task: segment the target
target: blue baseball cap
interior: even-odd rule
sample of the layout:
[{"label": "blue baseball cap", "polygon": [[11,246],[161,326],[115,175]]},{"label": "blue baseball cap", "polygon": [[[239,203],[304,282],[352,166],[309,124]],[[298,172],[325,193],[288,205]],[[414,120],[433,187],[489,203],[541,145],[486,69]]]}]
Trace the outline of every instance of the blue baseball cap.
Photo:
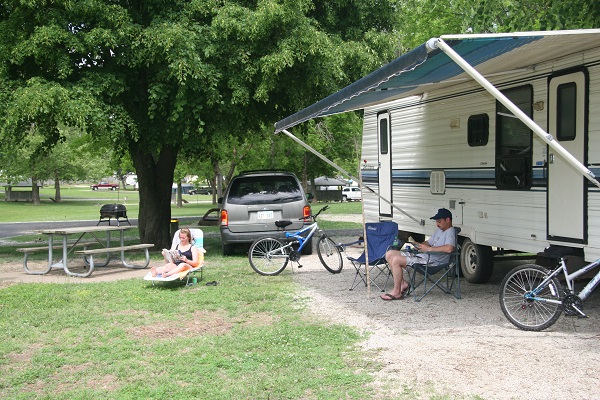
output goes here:
[{"label": "blue baseball cap", "polygon": [[448,218],[452,219],[452,214],[449,210],[444,208],[440,208],[434,216],[429,219],[435,220],[442,219],[444,219]]}]

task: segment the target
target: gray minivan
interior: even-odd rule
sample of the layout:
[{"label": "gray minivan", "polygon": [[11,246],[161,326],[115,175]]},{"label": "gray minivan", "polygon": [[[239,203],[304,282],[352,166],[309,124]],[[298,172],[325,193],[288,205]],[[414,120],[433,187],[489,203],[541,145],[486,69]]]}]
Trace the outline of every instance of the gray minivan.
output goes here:
[{"label": "gray minivan", "polygon": [[[219,199],[220,207],[220,230],[223,255],[232,255],[235,244],[249,244],[258,238],[265,236],[285,237],[283,231],[275,226],[275,222],[279,220],[289,220],[293,223],[285,229],[289,231],[296,230],[312,223],[310,205],[297,177],[293,173],[282,171],[261,170],[243,172],[232,179],[227,188],[223,198]],[[305,254],[311,254],[312,248],[309,243],[306,248]]]}]

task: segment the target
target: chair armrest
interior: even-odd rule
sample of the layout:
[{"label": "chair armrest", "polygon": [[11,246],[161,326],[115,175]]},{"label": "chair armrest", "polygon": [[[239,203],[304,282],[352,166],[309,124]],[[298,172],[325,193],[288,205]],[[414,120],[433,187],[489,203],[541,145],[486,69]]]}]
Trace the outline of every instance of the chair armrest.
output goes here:
[{"label": "chair armrest", "polygon": [[438,255],[451,256],[449,257],[455,256],[459,256],[460,252],[456,250],[455,251],[448,253],[449,252],[429,251],[423,251],[425,252],[417,251],[411,251],[412,254],[420,254],[427,255],[427,265],[432,255]]},{"label": "chair armrest", "polygon": [[353,242],[347,243],[339,243],[338,245],[342,247],[344,250],[347,246],[348,247],[355,245],[360,245],[364,243],[364,241],[359,239],[359,240]]}]

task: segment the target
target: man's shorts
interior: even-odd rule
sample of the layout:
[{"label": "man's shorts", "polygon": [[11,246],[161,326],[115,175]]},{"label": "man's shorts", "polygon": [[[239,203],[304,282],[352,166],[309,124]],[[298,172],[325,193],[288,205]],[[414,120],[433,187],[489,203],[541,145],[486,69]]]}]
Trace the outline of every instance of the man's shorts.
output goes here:
[{"label": "man's shorts", "polygon": [[[417,254],[403,251],[399,252],[405,257],[407,262],[406,263],[407,266],[411,266],[414,264],[427,264],[428,258],[428,256],[424,254]],[[435,265],[435,262],[431,262],[432,265]]]}]

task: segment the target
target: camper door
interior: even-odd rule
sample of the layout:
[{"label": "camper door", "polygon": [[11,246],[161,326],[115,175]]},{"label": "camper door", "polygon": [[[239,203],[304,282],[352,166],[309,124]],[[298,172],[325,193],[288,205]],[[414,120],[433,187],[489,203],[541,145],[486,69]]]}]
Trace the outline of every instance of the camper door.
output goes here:
[{"label": "camper door", "polygon": [[[549,240],[559,240],[576,243],[587,243],[587,223],[586,202],[587,194],[585,178],[573,167],[549,148],[548,159],[548,220],[547,232]],[[587,131],[586,121],[587,107],[587,74],[583,71],[571,73],[552,77],[549,81],[548,132],[568,151],[581,162],[586,165],[585,151]]]}]

